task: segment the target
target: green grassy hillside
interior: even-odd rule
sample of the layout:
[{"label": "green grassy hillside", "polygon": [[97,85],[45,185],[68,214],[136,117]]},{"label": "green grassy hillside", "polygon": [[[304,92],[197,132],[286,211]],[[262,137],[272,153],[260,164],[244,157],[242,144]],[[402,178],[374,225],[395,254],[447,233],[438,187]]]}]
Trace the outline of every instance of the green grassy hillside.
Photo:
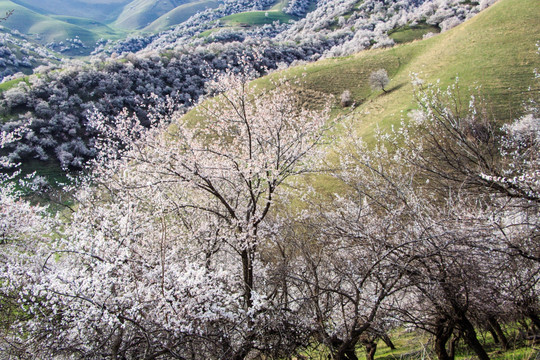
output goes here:
[{"label": "green grassy hillside", "polygon": [[266,11],[255,11],[239,13],[224,17],[220,20],[226,25],[231,26],[254,26],[259,25],[270,24],[276,21],[283,23],[285,23],[292,19],[296,19],[294,17],[281,11],[275,10],[270,10]]},{"label": "green grassy hillside", "polygon": [[275,3],[269,10],[272,10],[281,11],[286,8],[288,4],[288,0],[277,0]]},{"label": "green grassy hillside", "polygon": [[[540,67],[540,58],[536,45],[540,39],[540,9],[537,5],[537,0],[502,0],[458,27],[428,39],[400,45],[387,49],[379,49],[364,51],[352,56],[322,60],[314,63],[293,67],[269,76],[302,79],[303,83],[300,95],[308,105],[318,106],[331,95],[335,98],[334,115],[345,115],[344,121],[356,131],[354,135],[370,139],[378,128],[384,131],[400,123],[415,106],[411,73],[417,73],[427,83],[440,82],[441,87],[445,87],[459,80],[465,107],[468,103],[468,89],[481,86],[481,92],[492,105],[491,110],[499,121],[507,121],[519,115],[525,101],[530,98],[531,91],[540,91],[530,87],[534,85],[533,70]],[[368,79],[372,72],[382,68],[386,69],[392,82],[386,87],[388,93],[371,90]],[[335,192],[334,184],[325,177],[318,175],[306,180],[320,192]],[[340,95],[346,90],[350,91],[357,107],[343,109],[339,104]],[[184,121],[197,121],[196,111],[187,113]],[[269,86],[268,76],[254,81],[260,86]]]},{"label": "green grassy hillside", "polygon": [[64,15],[87,18],[103,22],[111,21],[117,17],[125,4],[129,3],[131,0],[49,0],[13,0],[13,2],[41,14],[48,15],[56,14],[57,15]]},{"label": "green grassy hillside", "polygon": [[[427,82],[440,81],[442,86],[447,86],[459,77],[462,89],[482,85],[482,91],[494,105],[494,113],[502,120],[514,117],[530,94],[529,87],[533,85],[533,68],[540,68],[540,57],[537,53],[536,43],[540,40],[540,9],[537,0],[502,0],[458,27],[429,39],[396,46],[394,48],[365,51],[353,56],[325,60],[285,71],[289,75],[306,73],[306,87],[310,90],[339,97],[344,90],[350,90],[357,105],[351,117],[360,134],[371,134],[377,126],[387,127],[400,121],[405,112],[413,107],[413,91],[410,78],[410,73],[417,73]],[[391,79],[388,94],[370,89],[368,80],[370,73],[381,68],[386,69]]]},{"label": "green grassy hillside", "polygon": [[14,29],[26,34],[35,35],[39,35],[47,41],[62,40],[73,35],[78,32],[85,37],[90,36],[90,32],[82,28],[77,28],[75,25],[63,23],[60,21],[33,11],[9,1],[0,1],[0,14],[8,10],[13,9],[13,13],[3,24],[6,28]]},{"label": "green grassy hillside", "polygon": [[[425,332],[417,331],[410,331],[403,329],[399,329],[390,334],[390,336],[396,348],[392,350],[382,341],[378,341],[377,351],[374,359],[381,360],[412,359],[436,359],[436,355],[432,351],[432,346],[430,343],[430,338]],[[500,345],[495,344],[490,332],[482,332],[481,334],[484,346],[492,360],[533,360],[537,359],[540,352],[529,344],[519,338],[519,334],[511,325],[505,330],[511,344],[510,349],[506,352],[500,351]],[[476,359],[475,355],[462,341],[457,344],[455,360],[461,360]],[[364,349],[358,349],[357,354],[360,360],[365,360],[366,358]]]},{"label": "green grassy hillside", "polygon": [[91,31],[94,36],[98,35],[97,36],[110,39],[116,39],[126,35],[126,33],[110,27],[100,22],[86,18],[56,15],[51,17],[62,22],[77,26],[86,30]]},{"label": "green grassy hillside", "polygon": [[134,0],[125,6],[123,10],[114,23],[115,26],[119,28],[132,30],[141,29],[151,25],[154,21],[170,11],[182,5],[191,3],[193,1],[187,0]]},{"label": "green grassy hillside", "polygon": [[422,39],[425,34],[432,33],[439,33],[440,29],[436,26],[424,23],[420,23],[413,26],[404,26],[393,30],[388,33],[389,37],[394,40],[398,44],[407,43],[416,40]]},{"label": "green grassy hillside", "polygon": [[145,31],[153,32],[157,32],[165,29],[169,27],[174,25],[179,24],[187,20],[198,12],[206,9],[207,8],[216,8],[220,3],[216,0],[201,0],[178,6],[174,9],[163,15],[144,28]]},{"label": "green grassy hillside", "polygon": [[[225,27],[236,28],[259,26],[272,23],[276,21],[283,23],[289,22],[291,20],[298,20],[298,18],[285,13],[283,9],[287,6],[288,0],[277,0],[268,8],[261,11],[253,11],[243,12],[226,16],[220,19],[221,24]],[[207,36],[218,29],[213,29],[201,34],[201,36]]]},{"label": "green grassy hillside", "polygon": [[31,10],[25,7],[18,5],[10,1],[0,0],[0,14],[10,10],[14,10],[13,14],[6,20],[1,25],[12,30],[16,30],[33,38],[40,43],[57,42],[63,41],[77,37],[84,43],[87,48],[76,53],[78,55],[86,55],[94,49],[96,41],[102,38],[118,39],[123,34],[105,25],[92,20],[65,16],[47,16]]}]

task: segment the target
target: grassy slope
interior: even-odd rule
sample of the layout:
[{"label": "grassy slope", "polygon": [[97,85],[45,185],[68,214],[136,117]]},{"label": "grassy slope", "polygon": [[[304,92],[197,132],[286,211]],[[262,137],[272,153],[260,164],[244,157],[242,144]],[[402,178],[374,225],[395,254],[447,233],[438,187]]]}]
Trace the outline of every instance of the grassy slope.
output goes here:
[{"label": "grassy slope", "polygon": [[156,32],[167,28],[174,25],[179,24],[185,21],[198,12],[206,9],[207,8],[215,8],[219,6],[219,2],[216,0],[201,0],[178,6],[178,7],[161,16],[143,29],[145,31]]},{"label": "grassy slope", "polygon": [[240,13],[227,16],[222,18],[221,21],[225,24],[231,26],[250,26],[259,25],[270,24],[275,21],[280,21],[281,23],[285,23],[294,18],[294,17],[285,13],[281,11],[275,10],[270,10],[266,11],[253,11]]},{"label": "grassy slope", "polygon": [[[357,107],[349,117],[360,135],[370,135],[378,127],[387,128],[398,123],[414,105],[410,73],[418,73],[425,82],[436,83],[439,79],[442,87],[452,84],[458,76],[464,94],[470,88],[481,85],[483,94],[494,104],[494,112],[499,119],[506,120],[514,117],[521,110],[521,104],[529,97],[529,87],[533,85],[533,68],[540,68],[540,57],[537,53],[536,43],[540,40],[540,8],[535,0],[500,0],[499,2],[454,29],[425,40],[399,45],[389,49],[378,49],[366,51],[347,57],[328,59],[305,65],[294,67],[271,76],[304,77],[306,91],[323,96],[333,95],[337,100],[344,90],[350,90]],[[369,74],[384,67],[392,80],[386,88],[390,92],[374,91],[369,87]],[[256,81],[263,84],[268,80],[263,78]]]},{"label": "grassy slope", "polygon": [[272,10],[281,11],[287,7],[288,5],[288,0],[277,0],[275,4],[271,6],[269,10]]},{"label": "grassy slope", "polygon": [[[30,85],[28,77],[24,76],[26,77],[23,77],[11,80],[1,83],[0,84],[0,94],[5,91],[10,89],[16,86],[21,82],[25,82],[29,85]],[[5,122],[3,121],[5,120],[0,118],[0,123]]]},{"label": "grassy slope", "polygon": [[[233,28],[238,28],[264,25],[273,23],[274,21],[278,21],[281,23],[285,23],[292,19],[296,20],[297,18],[283,12],[283,9],[287,7],[288,0],[277,0],[270,7],[262,11],[251,11],[239,13],[227,16],[220,19],[221,24],[226,27]],[[201,34],[201,36],[207,36],[217,29],[212,29]]]},{"label": "grassy slope", "polygon": [[73,25],[83,28],[90,31],[95,35],[105,38],[110,39],[117,39],[122,37],[126,35],[126,33],[122,31],[118,30],[112,28],[107,25],[97,21],[86,18],[67,16],[55,15],[51,17],[57,20]]},{"label": "grassy slope", "polygon": [[115,26],[122,29],[134,30],[139,29],[139,30],[151,25],[151,23],[163,15],[180,6],[194,2],[193,0],[134,0],[125,6],[123,10],[114,23]]},{"label": "grassy slope", "polygon": [[407,43],[416,40],[422,39],[425,34],[432,33],[439,33],[440,29],[435,26],[423,23],[415,26],[405,26],[389,32],[389,37],[394,40],[396,44]]},{"label": "grassy slope", "polygon": [[109,0],[96,3],[94,0],[11,0],[14,2],[38,13],[49,15],[54,14],[88,18],[102,22],[106,22],[116,18],[119,14],[125,4],[129,2],[129,0]]},{"label": "grassy slope", "polygon": [[[434,355],[431,351],[432,347],[429,335],[416,331],[408,331],[401,329],[390,335],[396,349],[392,350],[382,341],[378,342],[377,351],[375,355],[375,359],[380,360],[392,360],[401,359],[405,360],[422,359],[433,359]],[[535,360],[540,353],[540,351],[530,344],[519,339],[519,334],[515,328],[508,326],[504,330],[511,345],[507,352],[500,351],[500,346],[494,343],[492,336],[487,332],[480,332],[479,337],[483,343],[486,350],[492,360]],[[455,360],[467,360],[476,358],[474,353],[461,341],[457,344]],[[365,360],[365,355],[363,349],[357,349],[357,354],[360,360]]]},{"label": "grassy slope", "polygon": [[[495,110],[499,118],[506,119],[514,116],[528,95],[528,88],[532,84],[533,68],[540,68],[540,56],[536,54],[535,44],[540,38],[540,9],[536,0],[502,0],[463,24],[447,32],[426,40],[400,45],[390,49],[365,51],[353,56],[322,61],[288,70],[288,75],[306,73],[306,85],[309,89],[338,96],[348,88],[359,105],[353,114],[353,120],[360,134],[370,134],[378,126],[387,127],[400,121],[403,112],[413,107],[413,97],[409,73],[419,73],[426,82],[440,81],[443,86],[450,85],[458,75],[462,87],[466,88],[481,84],[483,91],[496,105]],[[368,80],[370,73],[382,67],[388,71],[391,81],[387,88],[391,91],[387,94],[369,89]]]},{"label": "grassy slope", "polygon": [[[336,98],[335,114],[343,113],[346,117],[345,121],[351,124],[357,135],[369,139],[378,127],[384,131],[399,123],[414,106],[413,91],[409,74],[418,72],[426,82],[435,83],[438,79],[443,87],[452,84],[458,76],[465,97],[469,87],[482,86],[482,92],[492,103],[498,119],[505,121],[515,117],[522,108],[522,103],[529,98],[529,87],[533,85],[533,68],[540,68],[540,58],[535,44],[540,40],[540,9],[537,5],[537,0],[501,0],[490,8],[463,24],[447,32],[428,39],[398,46],[393,48],[364,51],[349,57],[330,59],[291,68],[270,76],[303,77],[304,83],[301,96],[310,104],[317,105],[331,94]],[[369,74],[383,67],[388,71],[391,81],[387,88],[390,92],[385,94],[381,91],[373,91],[369,86]],[[336,184],[324,176],[318,175],[305,179],[321,193],[336,193]],[[338,104],[340,96],[344,90],[350,90],[357,107],[353,110],[340,108]],[[190,111],[184,121],[197,121],[196,111]],[[269,86],[268,77],[255,80],[259,86]],[[338,138],[342,130],[336,129]]]},{"label": "grassy slope", "polygon": [[101,37],[110,38],[119,38],[121,34],[105,25],[97,23],[93,21],[78,18],[57,16],[46,16],[33,11],[9,1],[2,0],[0,3],[0,14],[13,8],[14,12],[8,19],[1,24],[7,28],[17,30],[25,34],[32,36],[39,36],[39,41],[43,43],[54,41],[64,41],[68,38],[74,38],[78,36],[82,42],[86,44],[91,50],[94,46],[96,41]]},{"label": "grassy slope", "polygon": [[[10,1],[0,1],[0,13],[4,13],[6,10],[13,9],[14,12],[2,25],[11,29],[15,29],[26,34],[40,34],[44,40],[48,41],[59,40],[63,40],[79,30],[76,26],[70,24],[66,24],[47,16],[39,14],[24,7],[17,5]],[[84,29],[80,28],[80,31],[83,36],[87,37],[90,32]]]}]

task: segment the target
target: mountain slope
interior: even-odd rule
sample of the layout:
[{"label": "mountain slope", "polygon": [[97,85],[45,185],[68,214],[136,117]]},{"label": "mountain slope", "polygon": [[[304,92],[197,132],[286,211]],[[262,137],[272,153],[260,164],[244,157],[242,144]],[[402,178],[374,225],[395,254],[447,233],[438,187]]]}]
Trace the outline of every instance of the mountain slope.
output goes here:
[{"label": "mountain slope", "polygon": [[222,18],[223,23],[230,26],[240,26],[245,27],[261,25],[268,24],[272,24],[275,20],[281,23],[285,23],[292,19],[296,18],[279,10],[271,10],[269,11],[254,11],[244,12],[227,16]]},{"label": "mountain slope", "polygon": [[118,27],[122,29],[131,29],[129,30],[141,29],[149,25],[158,18],[179,6],[192,2],[188,0],[134,0],[125,6],[123,10],[114,23]]},{"label": "mountain slope", "polygon": [[[377,126],[387,127],[400,121],[405,112],[413,107],[413,93],[410,74],[417,73],[427,82],[441,81],[441,86],[447,86],[458,77],[465,94],[468,87],[482,85],[482,91],[495,105],[493,110],[499,119],[507,119],[514,116],[520,110],[522,102],[528,98],[533,76],[533,68],[540,68],[540,57],[537,53],[536,44],[540,38],[540,8],[535,0],[502,0],[456,28],[428,39],[398,46],[389,49],[364,51],[353,56],[325,60],[288,70],[288,75],[306,73],[306,87],[310,90],[339,97],[344,90],[350,90],[358,106],[350,117],[361,134],[371,134]],[[370,73],[384,67],[391,78],[388,94],[371,90],[368,81]]]},{"label": "mountain slope", "polygon": [[[28,75],[33,73],[33,69],[41,65],[57,64],[59,60],[58,56],[42,46],[32,42],[27,41],[25,37],[17,34],[11,34],[3,29],[0,32],[0,78],[3,79],[7,76],[21,72]],[[11,85],[3,83],[0,86],[0,92]]]},{"label": "mountain slope", "polygon": [[71,16],[55,15],[51,17],[62,22],[77,26],[86,30],[91,31],[95,35],[106,38],[117,38],[123,34],[117,30],[112,28],[105,24],[88,18],[75,17]]},{"label": "mountain slope", "polygon": [[178,6],[155,20],[149,25],[144,28],[145,31],[156,32],[163,30],[171,26],[182,23],[198,12],[206,9],[207,8],[216,8],[219,4],[219,0],[203,0],[192,2]]},{"label": "mountain slope", "polygon": [[103,22],[111,21],[120,13],[123,8],[130,0],[49,0],[14,0],[13,2],[36,12],[43,14],[62,15],[87,18]]},{"label": "mountain slope", "polygon": [[0,14],[8,10],[14,10],[13,14],[1,24],[6,28],[17,31],[30,37],[35,41],[44,44],[54,42],[59,44],[57,51],[61,51],[68,55],[88,55],[94,48],[97,41],[101,38],[117,38],[121,36],[121,33],[105,25],[92,20],[65,16],[47,16],[14,3],[15,2],[2,0],[0,3]]}]

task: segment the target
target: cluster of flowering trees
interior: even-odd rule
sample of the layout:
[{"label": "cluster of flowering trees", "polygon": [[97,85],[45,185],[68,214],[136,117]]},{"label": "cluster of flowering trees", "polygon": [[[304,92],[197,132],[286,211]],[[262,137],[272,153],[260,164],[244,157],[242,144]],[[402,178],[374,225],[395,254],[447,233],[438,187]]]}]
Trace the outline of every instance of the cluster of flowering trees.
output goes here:
[{"label": "cluster of flowering trees", "polygon": [[[9,131],[27,123],[31,130],[19,141],[8,146],[1,154],[14,162],[32,159],[57,162],[63,169],[80,170],[96,153],[94,145],[96,135],[86,122],[88,113],[96,110],[113,118],[125,108],[143,119],[147,116],[142,106],[153,106],[150,94],[176,97],[180,106],[188,107],[205,94],[204,86],[206,65],[214,69],[225,69],[228,64],[235,64],[243,52],[253,53],[253,46],[262,47],[260,63],[261,68],[273,69],[299,61],[311,61],[323,56],[342,55],[361,50],[375,43],[379,46],[392,45],[392,41],[386,35],[389,30],[414,22],[425,21],[437,25],[454,17],[460,21],[474,14],[487,4],[476,5],[452,1],[426,1],[414,2],[392,1],[386,3],[366,1],[358,5],[356,1],[318,1],[316,9],[294,25],[278,23],[250,29],[221,29],[207,36],[194,36],[219,25],[219,18],[237,12],[267,8],[270,2],[232,1],[226,2],[216,9],[209,9],[196,15],[175,29],[147,37],[134,37],[107,48],[109,53],[124,54],[123,60],[106,59],[105,53],[91,65],[73,62],[62,67],[36,70],[37,75],[2,93],[0,103],[0,112],[8,121],[0,127],[2,131]],[[303,13],[312,5],[310,1],[289,2],[289,11]],[[11,59],[13,54],[8,48],[0,48],[0,53]],[[69,44],[76,45],[81,41],[76,39]],[[138,56],[130,53],[143,50]]]},{"label": "cluster of flowering trees", "polygon": [[295,23],[280,35],[280,39],[286,40],[315,41],[326,41],[328,46],[322,56],[327,57],[348,55],[372,47],[380,47],[391,46],[395,43],[388,36],[388,31],[407,25],[414,25],[422,21],[438,26],[443,32],[473,16],[492,2],[473,3],[448,0],[403,1],[364,1],[360,3],[354,0],[340,1],[327,0],[317,2],[317,8]]},{"label": "cluster of flowering trees", "polygon": [[[181,47],[193,44],[197,45],[204,40],[196,36],[207,30],[221,26],[219,19],[226,16],[242,12],[268,9],[275,3],[267,0],[254,1],[248,0],[225,0],[215,9],[209,8],[194,15],[182,23],[177,25],[171,29],[163,31],[158,34],[144,36],[138,36],[122,41],[117,42],[114,46],[108,48],[104,47],[102,52],[110,54],[114,52],[121,54],[124,52],[136,52],[143,49],[150,50],[158,50],[173,49],[179,46]],[[272,36],[264,36],[269,40]],[[262,28],[268,29],[270,27],[266,26]],[[95,50],[99,53],[99,48]],[[240,29],[238,32],[243,33]]]},{"label": "cluster of flowering trees", "polygon": [[38,66],[60,60],[45,48],[25,40],[23,36],[15,30],[11,33],[4,33],[0,34],[0,80],[17,73],[23,71],[27,73]]},{"label": "cluster of flowering trees", "polygon": [[31,159],[45,161],[54,160],[67,169],[82,169],[88,159],[97,155],[94,147],[96,134],[87,122],[87,114],[97,111],[112,118],[125,109],[136,114],[144,122],[148,123],[146,107],[156,106],[155,99],[150,93],[162,98],[169,96],[175,98],[179,107],[190,107],[204,94],[208,68],[224,71],[229,65],[238,67],[240,54],[244,51],[255,60],[261,75],[264,68],[275,69],[281,63],[289,64],[293,61],[303,59],[312,50],[295,47],[263,47],[257,60],[253,46],[259,45],[248,43],[204,49],[179,51],[173,56],[165,55],[145,57],[128,56],[125,62],[112,61],[98,62],[91,66],[83,64],[73,64],[69,67],[65,66],[61,71],[54,67],[42,69],[37,76],[30,77],[28,83],[24,81],[2,93],[0,103],[2,114],[10,120],[0,126],[0,130],[8,132],[24,124],[28,125],[29,131],[21,139],[5,146],[3,155],[15,162]]},{"label": "cluster of flowering trees", "polygon": [[[119,117],[113,127],[101,122],[102,131],[111,131],[100,145],[103,154],[109,154],[110,138],[122,138],[123,130],[141,135],[139,140],[123,150],[123,156],[114,160],[100,158],[92,178],[92,185],[79,192],[77,211],[70,215],[69,226],[60,240],[45,241],[42,247],[51,251],[49,256],[37,257],[36,282],[25,282],[17,274],[25,265],[7,258],[2,281],[10,284],[1,295],[7,297],[14,293],[29,294],[20,299],[26,314],[14,332],[22,336],[9,339],[21,357],[30,354],[46,357],[64,354],[78,354],[84,357],[158,357],[243,358],[256,349],[267,353],[284,354],[305,341],[304,335],[294,323],[301,320],[273,295],[280,290],[280,282],[272,280],[270,264],[260,249],[268,246],[266,234],[271,231],[266,220],[286,179],[310,169],[306,156],[322,141],[328,118],[328,109],[317,111],[302,108],[295,99],[292,85],[277,83],[274,90],[248,89],[246,80],[256,73],[250,71],[239,78],[228,73],[215,83],[216,91],[231,89],[216,100],[204,103],[198,113],[201,123],[167,128],[163,125],[145,133],[142,126],[132,126],[133,117]],[[100,122],[97,115],[92,121]]]},{"label": "cluster of flowering trees", "polygon": [[286,13],[299,17],[304,17],[307,13],[309,10],[310,5],[312,5],[312,1],[308,0],[293,0],[295,1],[290,1],[284,11]]},{"label": "cluster of flowering trees", "polygon": [[[538,108],[532,107],[527,115],[499,130],[485,108],[473,96],[467,109],[463,107],[456,88],[452,87],[443,92],[439,88],[418,86],[418,101],[421,107],[383,146],[375,148],[377,156],[364,158],[357,162],[369,173],[375,172],[384,185],[372,184],[355,185],[367,199],[374,199],[385,208],[382,213],[405,215],[400,221],[398,234],[414,246],[406,251],[410,253],[399,260],[403,274],[410,281],[404,296],[406,306],[395,309],[396,318],[431,332],[435,338],[435,350],[440,360],[453,358],[454,340],[460,337],[482,359],[490,359],[478,340],[475,329],[479,327],[493,332],[505,348],[507,341],[498,322],[514,321],[525,315],[533,323],[538,323],[538,256],[538,226],[539,164],[535,154],[538,144]],[[384,154],[392,147],[390,164],[375,159],[390,159]],[[373,195],[374,189],[384,189],[384,193]],[[397,201],[399,209],[389,206]]]},{"label": "cluster of flowering trees", "polygon": [[[258,39],[273,41],[277,35],[278,44],[285,42],[289,44],[299,43],[316,47],[318,55],[326,57],[348,55],[373,46],[381,47],[393,45],[393,41],[387,35],[390,30],[403,26],[425,22],[436,26],[445,31],[471,17],[495,1],[489,0],[478,2],[468,2],[452,0],[430,0],[408,1],[395,0],[382,2],[373,0],[360,2],[353,0],[323,0],[315,1],[289,1],[285,12],[302,18],[290,24],[275,24],[245,29],[227,29],[230,34],[234,33],[239,41]],[[142,50],[169,50],[186,46],[200,46],[208,41],[219,42],[220,38],[211,38],[194,36],[207,30],[221,27],[219,19],[230,14],[252,10],[261,10],[269,7],[269,2],[254,3],[249,2],[227,1],[216,9],[208,9],[195,15],[185,22],[160,34],[134,38],[119,42],[111,48],[102,49],[106,53],[134,52]]]},{"label": "cluster of flowering trees", "polygon": [[[95,141],[100,154],[88,181],[78,185],[77,206],[62,219],[49,217],[41,208],[28,205],[7,189],[0,193],[2,207],[1,278],[0,303],[5,310],[0,347],[7,354],[24,358],[162,358],[239,359],[259,357],[285,358],[309,350],[334,359],[357,359],[356,349],[363,344],[372,359],[378,337],[390,343],[387,332],[394,327],[407,324],[432,333],[438,359],[452,359],[455,342],[461,339],[482,359],[490,359],[477,336],[479,327],[492,331],[505,347],[508,343],[500,324],[527,318],[540,329],[538,296],[539,262],[539,114],[534,102],[525,116],[498,130],[474,98],[467,109],[461,109],[457,90],[418,86],[418,110],[396,132],[379,135],[369,148],[348,129],[330,131],[329,108],[305,108],[295,92],[296,80],[276,79],[268,88],[247,83],[257,74],[242,62],[241,72],[227,70],[207,85],[221,95],[203,103],[187,117],[174,116],[171,126],[159,118],[170,111],[155,111],[149,120],[157,125],[149,130],[127,112],[117,116],[114,123],[95,113],[91,125],[104,135]],[[326,184],[336,190],[317,192],[303,175],[325,168]],[[2,134],[2,146],[23,136],[28,129],[20,128],[17,135]],[[351,137],[336,145],[332,134],[343,130]]]}]

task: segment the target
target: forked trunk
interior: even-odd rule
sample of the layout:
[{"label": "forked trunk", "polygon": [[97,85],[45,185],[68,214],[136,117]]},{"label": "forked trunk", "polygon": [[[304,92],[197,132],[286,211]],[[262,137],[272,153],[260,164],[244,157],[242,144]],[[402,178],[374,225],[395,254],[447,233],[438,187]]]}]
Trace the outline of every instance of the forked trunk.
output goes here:
[{"label": "forked trunk", "polygon": [[355,346],[353,345],[349,347],[341,347],[335,355],[335,359],[338,360],[358,360],[358,359],[357,355],[356,357]]},{"label": "forked trunk", "polygon": [[442,318],[437,320],[436,324],[435,339],[435,344],[434,349],[438,359],[441,360],[452,360],[453,358],[448,353],[446,349],[446,345],[452,334],[453,330],[453,325],[449,323],[447,319]]},{"label": "forked trunk", "polygon": [[377,343],[374,341],[370,341],[365,343],[366,353],[366,360],[374,360],[374,358],[376,351],[377,347]]}]

